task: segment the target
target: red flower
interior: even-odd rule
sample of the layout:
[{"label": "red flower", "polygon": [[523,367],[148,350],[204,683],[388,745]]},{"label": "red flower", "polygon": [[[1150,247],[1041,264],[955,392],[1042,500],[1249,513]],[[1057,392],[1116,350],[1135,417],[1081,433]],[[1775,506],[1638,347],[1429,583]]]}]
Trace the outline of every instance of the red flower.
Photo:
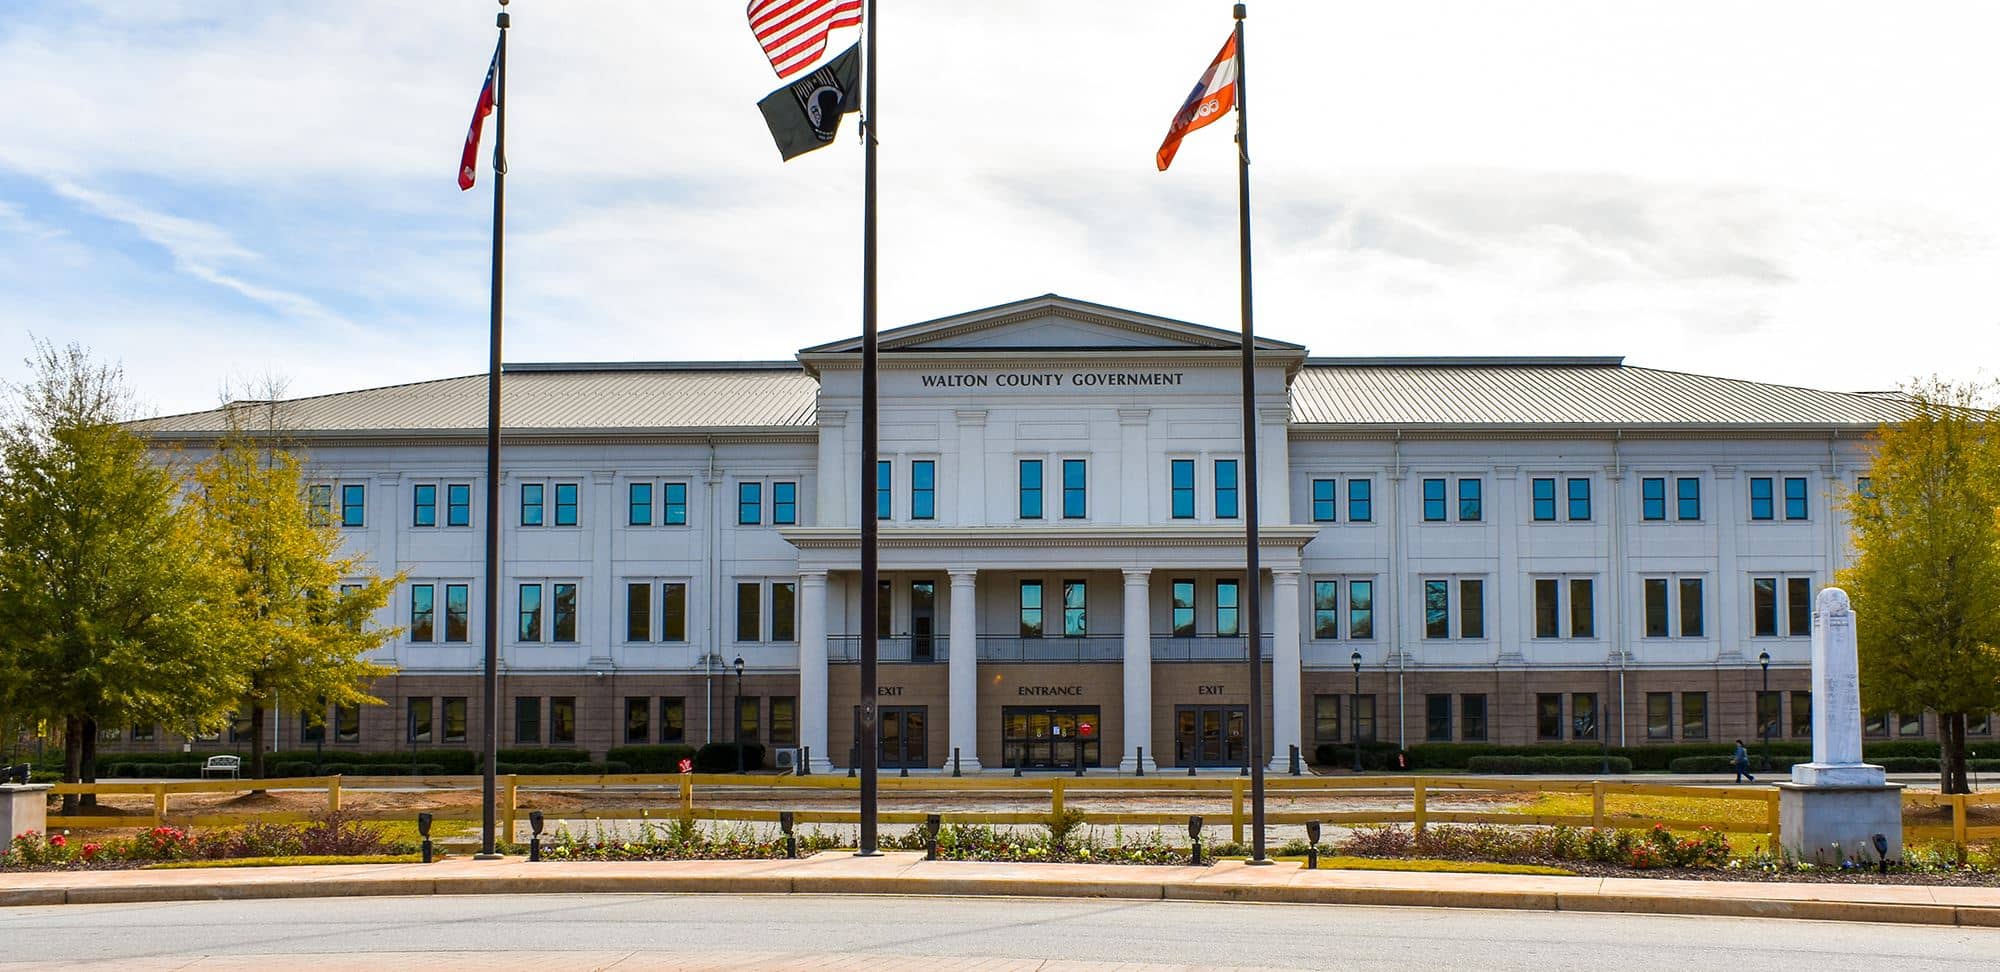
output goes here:
[{"label": "red flower", "polygon": [[66,847],[67,843],[66,835],[58,834],[48,838],[48,843],[51,847],[59,849]]}]

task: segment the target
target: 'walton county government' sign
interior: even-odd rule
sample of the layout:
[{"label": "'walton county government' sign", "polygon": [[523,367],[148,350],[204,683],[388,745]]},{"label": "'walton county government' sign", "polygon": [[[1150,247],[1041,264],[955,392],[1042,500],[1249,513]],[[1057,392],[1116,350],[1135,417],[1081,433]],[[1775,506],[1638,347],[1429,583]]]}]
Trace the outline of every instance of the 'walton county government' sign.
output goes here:
[{"label": "'walton county government' sign", "polygon": [[1184,383],[1184,372],[1096,372],[1060,373],[1026,373],[1008,372],[990,375],[975,373],[925,374],[920,376],[924,388],[976,388],[991,387],[1014,388],[1132,386],[1176,386]]}]

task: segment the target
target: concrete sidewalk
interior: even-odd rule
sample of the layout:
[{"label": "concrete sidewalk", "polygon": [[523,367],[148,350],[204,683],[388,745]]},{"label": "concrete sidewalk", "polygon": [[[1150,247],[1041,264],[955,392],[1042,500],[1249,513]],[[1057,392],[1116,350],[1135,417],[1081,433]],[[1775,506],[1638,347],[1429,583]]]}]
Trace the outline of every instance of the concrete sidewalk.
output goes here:
[{"label": "concrete sidewalk", "polygon": [[1310,871],[1290,862],[1257,868],[1232,860],[1208,868],[1110,865],[925,862],[918,853],[891,852],[869,860],[834,851],[802,860],[530,864],[518,858],[488,863],[459,858],[430,865],[417,864],[20,873],[0,874],[0,906],[279,898],[456,894],[615,893],[848,894],[1059,897],[1438,907],[1780,918],[2000,927],[2000,888],[1742,882],[1326,870]]}]

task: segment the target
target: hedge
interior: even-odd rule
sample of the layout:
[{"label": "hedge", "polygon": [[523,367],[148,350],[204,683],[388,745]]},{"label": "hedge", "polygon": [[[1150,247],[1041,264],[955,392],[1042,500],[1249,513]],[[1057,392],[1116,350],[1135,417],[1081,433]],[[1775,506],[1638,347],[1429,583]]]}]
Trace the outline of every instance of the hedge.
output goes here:
[{"label": "hedge", "polygon": [[[1363,768],[1374,770],[1395,770],[1404,768],[1412,772],[1440,770],[1468,770],[1470,760],[1484,756],[1601,756],[1605,750],[1600,744],[1587,742],[1556,742],[1521,745],[1477,743],[1418,743],[1406,750],[1406,767],[1397,766],[1393,743],[1363,743]],[[1670,771],[1675,760],[1696,757],[1727,757],[1734,753],[1734,741],[1609,746],[1611,756],[1628,758],[1636,771]],[[1865,757],[1874,762],[1901,757],[1916,757],[1935,761],[1940,751],[1938,742],[1921,740],[1883,740],[1864,744]],[[1336,769],[1352,766],[1352,748],[1344,744],[1322,744],[1313,751],[1316,764]],[[1810,760],[1811,743],[1806,740],[1773,740],[1768,747],[1775,763],[1782,757],[1795,757],[1800,761]],[[1746,739],[1755,753],[1763,752],[1763,744]]]},{"label": "hedge", "polygon": [[1633,765],[1631,759],[1621,756],[1604,757],[1601,752],[1596,755],[1529,755],[1475,756],[1468,759],[1467,769],[1475,773],[1512,774],[1596,774],[1604,772],[1607,762],[1611,774],[1626,774],[1632,771]]},{"label": "hedge", "polygon": [[[353,751],[342,748],[315,753],[311,750],[293,749],[266,753],[266,776],[304,776],[329,774],[311,771],[283,772],[276,768],[282,766],[339,764],[366,767],[385,767],[379,771],[367,771],[361,775],[407,775],[407,768],[414,764],[442,766],[441,774],[469,775],[477,771],[478,754],[472,750],[447,748],[393,751]],[[115,753],[99,755],[97,774],[101,777],[144,777],[169,775],[156,769],[163,765],[193,765],[197,768],[188,776],[198,776],[200,767],[211,755],[238,755],[247,774],[251,756],[246,752],[204,751],[200,752]],[[387,767],[404,766],[406,774],[398,774]],[[579,753],[570,759],[588,759]],[[556,751],[567,754],[574,751]]]},{"label": "hedge", "polygon": [[592,762],[587,760],[574,762],[509,763],[496,762],[496,773],[502,775],[550,776],[623,774],[633,772],[630,764],[618,761]]},{"label": "hedge", "polygon": [[[707,743],[697,751],[694,757],[695,771],[705,773],[734,773],[738,767],[736,743]],[[760,769],[763,765],[765,748],[761,743],[746,741],[740,744],[743,750],[742,765],[747,770]]]},{"label": "hedge", "polygon": [[658,745],[634,745],[615,747],[609,750],[606,756],[607,761],[627,763],[638,773],[676,773],[680,771],[679,764],[682,759],[693,760],[697,754],[694,746],[671,744]]},{"label": "hedge", "polygon": [[[1733,756],[1728,754],[1716,755],[1687,756],[1672,760],[1667,771],[1678,774],[1701,773],[1728,773],[1733,771]],[[1794,765],[1810,762],[1810,755],[1779,755],[1774,753],[1767,768],[1760,754],[1751,753],[1750,766],[1753,773],[1766,771],[1787,772]]]},{"label": "hedge", "polygon": [[556,763],[572,763],[589,762],[591,758],[587,751],[571,748],[521,748],[499,749],[496,753],[496,764],[509,764],[518,765]]},{"label": "hedge", "polygon": [[[1397,770],[1396,756],[1397,750],[1393,743],[1376,742],[1361,744],[1362,765],[1365,770]],[[1314,763],[1331,768],[1351,768],[1354,761],[1354,747],[1346,744],[1321,744],[1314,749]]]}]

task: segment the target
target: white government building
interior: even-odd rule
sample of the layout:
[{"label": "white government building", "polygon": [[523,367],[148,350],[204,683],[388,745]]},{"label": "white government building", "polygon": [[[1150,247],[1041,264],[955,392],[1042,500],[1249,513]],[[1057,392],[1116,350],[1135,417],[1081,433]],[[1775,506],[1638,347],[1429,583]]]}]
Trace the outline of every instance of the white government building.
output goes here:
[{"label": "white government building", "polygon": [[[1871,431],[1903,413],[1894,396],[1830,392],[1626,366],[1617,358],[1312,358],[1302,345],[1262,339],[1257,378],[1268,727],[1274,769],[1287,766],[1289,749],[1350,740],[1641,743],[1806,737],[1809,603],[1852,554],[1841,500],[1865,471]],[[1051,295],[888,330],[881,336],[881,753],[885,767],[992,767],[1235,766],[1245,761],[1246,649],[1240,630],[1242,542],[1240,356],[1237,333]],[[507,365],[505,375],[500,745],[583,747],[757,738],[785,765],[804,747],[820,772],[851,762],[858,687],[859,339],[805,348],[794,361]],[[406,575],[382,621],[407,629],[377,655],[400,672],[376,687],[386,706],[329,713],[328,749],[476,748],[481,727],[485,375],[283,401],[280,420],[309,455],[314,493],[375,572]],[[152,420],[148,435],[197,451],[228,426],[226,409]],[[1876,735],[1929,736],[1922,713],[1873,719]],[[280,717],[280,748],[302,744],[296,710]]]}]

